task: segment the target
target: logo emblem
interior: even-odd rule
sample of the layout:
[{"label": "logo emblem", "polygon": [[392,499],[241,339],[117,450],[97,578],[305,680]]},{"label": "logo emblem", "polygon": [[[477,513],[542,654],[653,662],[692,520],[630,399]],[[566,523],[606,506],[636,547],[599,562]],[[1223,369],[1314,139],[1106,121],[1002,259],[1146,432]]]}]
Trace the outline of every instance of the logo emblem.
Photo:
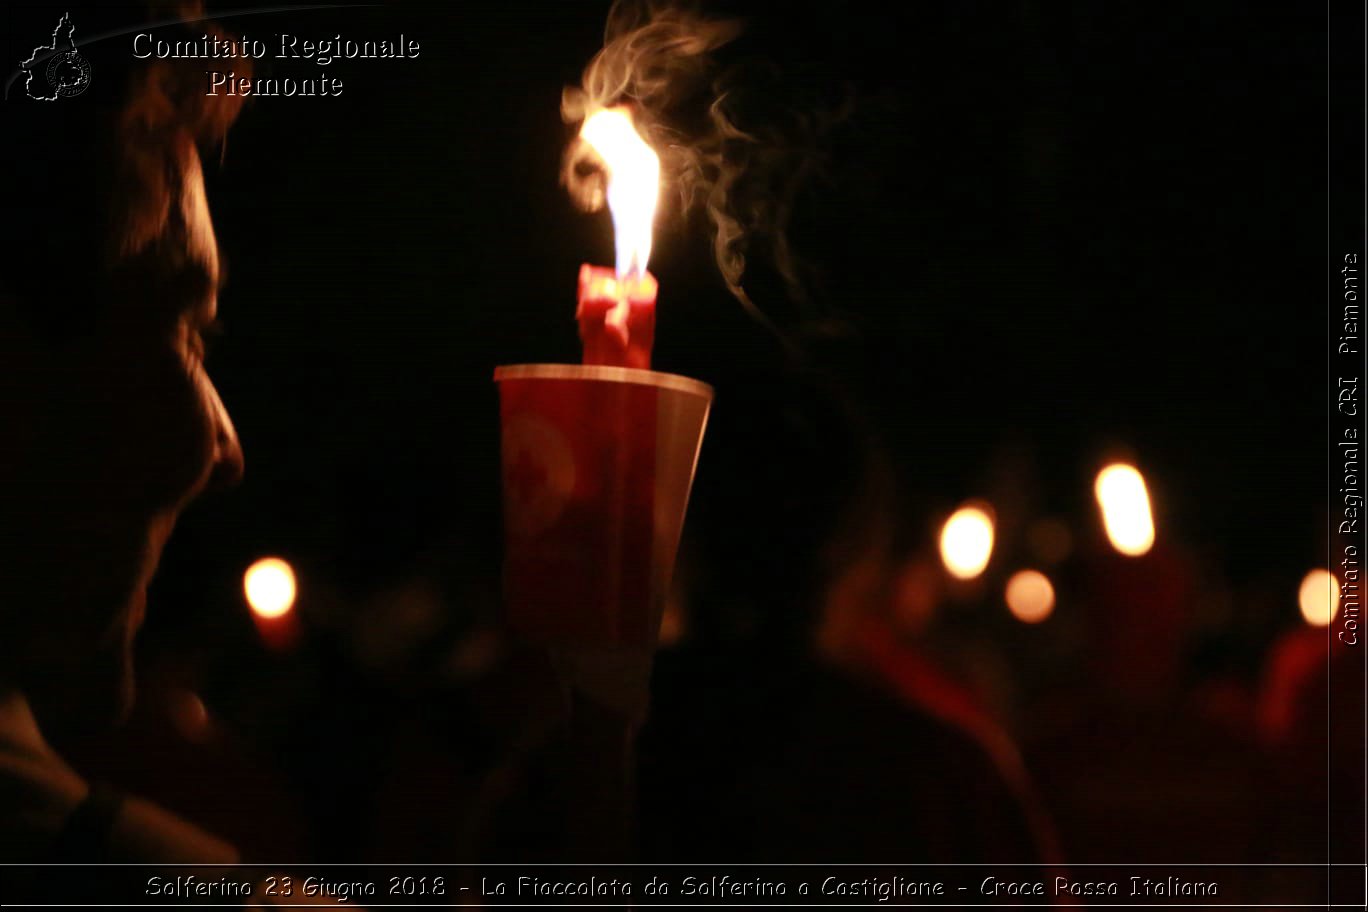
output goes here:
[{"label": "logo emblem", "polygon": [[68,13],[64,13],[53,32],[51,44],[35,48],[31,56],[19,65],[26,74],[25,90],[30,98],[47,101],[80,95],[89,87],[91,76],[91,65],[76,49],[72,38],[75,30]]}]

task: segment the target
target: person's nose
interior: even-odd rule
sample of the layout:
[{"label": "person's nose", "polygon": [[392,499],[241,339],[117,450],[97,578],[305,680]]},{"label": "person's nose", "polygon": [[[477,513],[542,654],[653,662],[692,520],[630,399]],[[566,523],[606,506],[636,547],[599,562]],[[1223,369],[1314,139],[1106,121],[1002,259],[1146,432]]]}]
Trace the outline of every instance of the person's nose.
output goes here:
[{"label": "person's nose", "polygon": [[227,409],[212,382],[206,382],[211,413],[214,421],[214,441],[213,462],[206,487],[211,490],[231,487],[241,480],[244,470],[244,458],[239,438]]}]

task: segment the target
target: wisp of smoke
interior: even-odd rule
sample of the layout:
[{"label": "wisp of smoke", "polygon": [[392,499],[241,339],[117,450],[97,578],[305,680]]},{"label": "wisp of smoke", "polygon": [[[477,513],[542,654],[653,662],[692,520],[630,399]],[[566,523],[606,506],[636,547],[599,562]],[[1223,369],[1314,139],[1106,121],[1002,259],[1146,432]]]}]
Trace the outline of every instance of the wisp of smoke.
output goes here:
[{"label": "wisp of smoke", "polygon": [[[602,107],[629,105],[637,128],[660,156],[662,183],[676,191],[680,216],[700,207],[710,221],[715,259],[729,290],[756,318],[768,324],[742,286],[748,248],[763,237],[775,267],[797,297],[802,295],[785,230],[795,195],[811,163],[800,142],[771,126],[741,128],[729,103],[735,80],[722,72],[713,53],[741,34],[741,24],[737,20],[707,18],[681,0],[615,0],[608,16],[604,45],[585,69],[581,86],[564,89],[561,114],[567,123],[576,124]],[[576,204],[586,211],[597,211],[605,204],[606,176],[595,153],[578,137],[567,147],[561,177]]]}]

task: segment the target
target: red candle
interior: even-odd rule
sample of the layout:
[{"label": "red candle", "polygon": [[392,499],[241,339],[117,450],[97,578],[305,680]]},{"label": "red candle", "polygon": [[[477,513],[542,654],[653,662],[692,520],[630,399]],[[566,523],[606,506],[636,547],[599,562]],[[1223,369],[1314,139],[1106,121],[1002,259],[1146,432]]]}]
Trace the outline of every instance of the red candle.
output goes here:
[{"label": "red candle", "polygon": [[650,369],[655,319],[655,306],[658,287],[656,279],[648,272],[619,279],[612,269],[583,264],[579,273],[577,318],[583,350],[583,363],[587,365],[603,365]]},{"label": "red candle", "polygon": [[593,150],[606,174],[606,183],[597,205],[606,203],[613,217],[616,254],[616,270],[583,264],[579,275],[577,316],[585,364],[615,366],[650,370],[658,282],[646,269],[652,246],[653,221],[660,190],[660,159],[636,129],[629,108],[620,106],[596,110],[584,119],[579,140]]}]

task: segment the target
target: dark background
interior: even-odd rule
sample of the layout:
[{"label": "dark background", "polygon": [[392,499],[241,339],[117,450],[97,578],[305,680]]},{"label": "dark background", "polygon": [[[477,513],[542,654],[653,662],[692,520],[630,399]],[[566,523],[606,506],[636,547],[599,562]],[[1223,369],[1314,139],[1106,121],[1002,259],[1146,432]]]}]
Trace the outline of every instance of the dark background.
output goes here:
[{"label": "dark background", "polygon": [[[1176,16],[1116,9],[1067,15],[1031,4],[833,11],[819,4],[753,8],[744,51],[774,58],[794,80],[852,88],[855,111],[836,133],[823,178],[800,202],[794,245],[820,277],[810,310],[842,327],[836,358],[889,444],[908,490],[952,500],[975,491],[996,448],[1015,440],[1035,454],[1044,502],[1066,509],[1087,486],[1099,446],[1116,440],[1134,447],[1173,522],[1164,527],[1239,575],[1276,566],[1290,586],[1321,552],[1318,282],[1322,216],[1322,22],[1216,3]],[[576,213],[555,181],[566,132],[557,115],[559,93],[600,45],[603,10],[592,4],[459,6],[442,15],[403,6],[234,22],[239,30],[417,35],[424,48],[418,61],[337,61],[324,70],[347,81],[341,99],[258,99],[235,127],[210,189],[230,271],[214,373],[241,429],[250,469],[242,490],[187,527],[215,525],[214,562],[223,559],[225,525],[245,553],[273,547],[374,585],[394,576],[415,552],[453,535],[478,553],[494,555],[494,364],[576,358],[572,279],[579,261],[609,258],[608,220]],[[663,284],[656,365],[716,383],[720,421],[732,390],[773,363],[775,346],[708,273],[701,225],[664,228],[653,268]],[[719,446],[702,464],[701,491],[712,471],[741,470]],[[763,284],[757,302],[786,318],[792,308]],[[184,535],[180,550],[187,561],[201,550]]]},{"label": "dark background", "polygon": [[[707,380],[718,390],[685,535],[682,583],[751,591],[816,548],[873,452],[891,472],[881,501],[897,558],[933,554],[939,522],[966,497],[1011,503],[987,583],[940,620],[946,642],[998,670],[1005,722],[1024,745],[1047,744],[1061,723],[1034,710],[1038,694],[1070,679],[1086,650],[1070,612],[1105,612],[1107,579],[1098,564],[1067,564],[1055,619],[1026,632],[1008,618],[997,595],[1033,518],[1056,517],[1069,528],[1080,556],[1102,548],[1091,483],[1104,458],[1124,452],[1147,474],[1161,546],[1188,567],[1194,594],[1179,662],[1187,695],[1214,681],[1254,699],[1273,643],[1298,628],[1297,584],[1326,554],[1323,385],[1324,15],[1316,7],[1072,5],[1021,3],[824,4],[797,2],[708,6],[745,16],[748,30],[723,60],[773,63],[774,83],[752,99],[756,118],[848,107],[813,152],[819,165],[796,204],[791,235],[808,296],[796,302],[758,252],[747,285],[790,344],[745,314],[712,267],[704,224],[666,215],[651,266],[661,285],[655,367]],[[206,179],[229,274],[210,369],[236,422],[247,458],[243,485],[188,512],[164,559],[142,645],[145,668],[197,693],[283,796],[264,817],[283,821],[248,850],[351,860],[375,848],[371,835],[408,741],[444,741],[451,693],[497,613],[499,533],[496,364],[578,360],[573,286],[580,261],[609,262],[608,218],[576,212],[556,179],[567,132],[558,115],[560,93],[601,45],[606,4],[508,2],[224,16],[235,33],[418,38],[418,60],[275,61],[280,76],[336,75],[346,83],[341,98],[260,98],[248,106]],[[265,553],[287,557],[300,574],[303,644],[280,655],[261,646],[239,593],[243,568]],[[843,403],[838,423],[804,436],[805,386],[798,373]],[[93,764],[117,769],[118,745],[87,750]],[[1073,794],[1051,788],[1066,824]],[[1217,854],[1248,861],[1234,836]],[[180,809],[211,817],[200,794]]]},{"label": "dark background", "polygon": [[[795,217],[796,252],[817,276],[808,310],[823,322],[812,358],[848,381],[893,454],[906,497],[950,503],[979,490],[995,453],[1009,444],[1028,452],[1039,476],[1032,494],[1043,510],[1082,513],[1101,448],[1128,445],[1149,473],[1165,535],[1210,556],[1232,578],[1274,573],[1287,594],[1322,552],[1319,263],[1323,210],[1323,22],[1218,2],[1178,14],[1116,9],[1069,13],[1038,4],[831,8],[805,4],[745,6],[750,34],[734,52],[774,59],[805,99],[833,86],[856,101]],[[230,271],[214,372],[242,434],[250,471],[241,490],[188,519],[166,567],[164,585],[226,573],[260,550],[281,551],[350,587],[378,586],[403,576],[418,553],[457,547],[478,566],[497,557],[493,365],[577,358],[572,295],[577,263],[610,257],[608,220],[575,212],[556,181],[566,131],[557,115],[559,94],[601,44],[602,8],[579,3],[339,11],[224,21],[237,31],[368,36],[404,31],[423,42],[416,61],[338,61],[322,69],[347,81],[341,99],[258,99],[231,133],[223,166],[211,174],[211,196]],[[656,365],[715,383],[721,423],[778,358],[777,345],[710,276],[702,225],[664,227],[652,267],[662,283]],[[784,454],[718,447],[705,451],[698,496],[707,497],[715,474],[755,471]],[[803,330],[760,262],[755,296],[787,330]],[[288,61],[281,74],[309,75],[314,66]],[[914,530],[935,519],[901,516]]]}]

